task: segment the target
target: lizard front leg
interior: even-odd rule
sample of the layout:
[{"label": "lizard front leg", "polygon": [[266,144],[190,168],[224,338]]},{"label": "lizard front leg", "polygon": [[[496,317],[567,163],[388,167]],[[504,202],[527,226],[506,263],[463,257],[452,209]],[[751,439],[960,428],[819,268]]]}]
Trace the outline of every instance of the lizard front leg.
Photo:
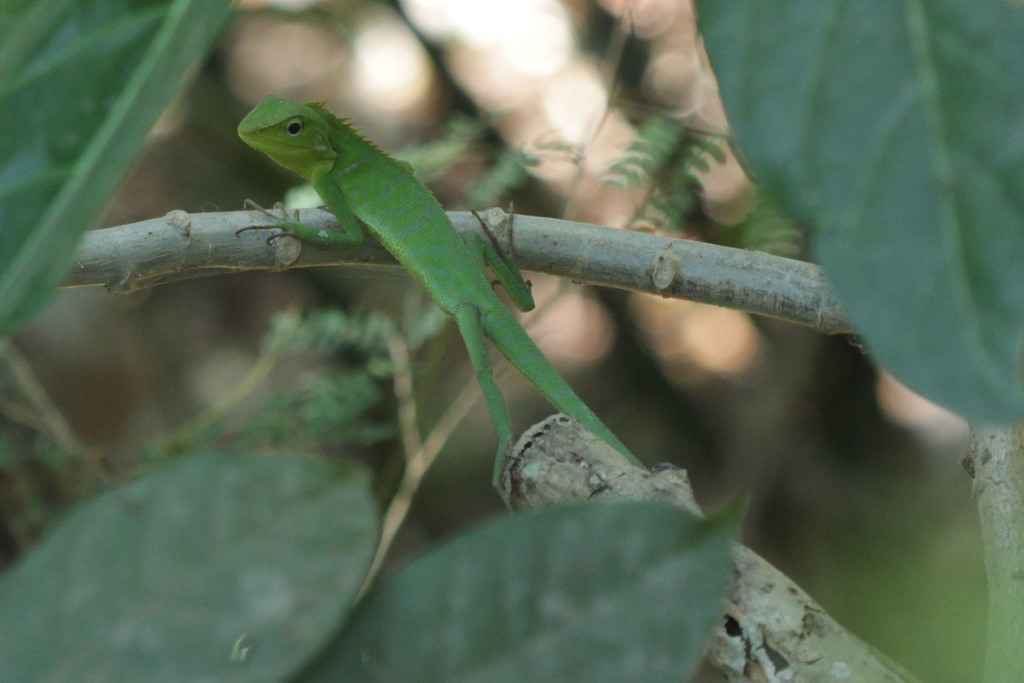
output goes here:
[{"label": "lizard front leg", "polygon": [[361,225],[347,204],[341,192],[331,180],[329,174],[314,182],[314,187],[340,225],[340,231],[311,227],[288,217],[287,212],[280,203],[275,205],[275,210],[280,210],[281,217],[280,221],[269,211],[249,200],[245,202],[247,208],[258,210],[272,220],[275,224],[264,226],[252,226],[236,231],[236,235],[248,230],[275,229],[281,231],[269,237],[268,243],[287,235],[293,236],[301,241],[320,244],[356,248],[362,246],[365,240],[365,234]]}]

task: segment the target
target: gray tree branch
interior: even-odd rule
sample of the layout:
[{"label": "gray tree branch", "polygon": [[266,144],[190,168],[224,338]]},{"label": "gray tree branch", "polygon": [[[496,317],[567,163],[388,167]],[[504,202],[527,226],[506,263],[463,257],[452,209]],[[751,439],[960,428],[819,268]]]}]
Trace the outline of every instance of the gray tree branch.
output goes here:
[{"label": "gray tree branch", "polygon": [[988,585],[989,605],[985,668],[985,681],[1024,681],[1024,658],[1021,654],[1021,645],[1024,640],[1024,436],[1021,425],[971,425],[970,456],[964,461],[973,478],[973,489],[978,507]]},{"label": "gray tree branch", "polygon": [[[848,333],[851,329],[819,267],[808,263],[761,253],[568,221],[516,215],[511,237],[517,262],[523,270],[545,272],[579,282],[696,301],[799,323],[826,334]],[[115,292],[126,292],[163,283],[228,272],[346,264],[391,265],[396,261],[371,238],[359,249],[326,247],[283,237],[267,244],[268,230],[249,231],[236,235],[237,230],[254,225],[271,225],[271,219],[256,211],[190,214],[174,210],[162,218],[85,233],[65,287],[103,285]],[[324,209],[301,210],[299,220],[308,225],[331,230],[336,224],[334,217]],[[483,230],[472,213],[455,212],[449,214],[458,231]],[[505,247],[509,238],[500,209],[484,212]]]},{"label": "gray tree branch", "polygon": [[[723,604],[723,617],[713,629],[704,651],[709,663],[730,682],[833,681],[861,681],[884,682],[917,681],[914,676],[838,624],[825,610],[786,576],[754,552],[738,544],[733,549],[735,580]],[[649,471],[632,465],[610,447],[565,415],[555,415],[528,429],[515,445],[499,479],[499,491],[508,505],[515,510],[534,509],[590,501],[612,502],[626,500],[661,501],[695,515],[702,514],[693,496],[685,471],[674,467],[656,467]]]}]

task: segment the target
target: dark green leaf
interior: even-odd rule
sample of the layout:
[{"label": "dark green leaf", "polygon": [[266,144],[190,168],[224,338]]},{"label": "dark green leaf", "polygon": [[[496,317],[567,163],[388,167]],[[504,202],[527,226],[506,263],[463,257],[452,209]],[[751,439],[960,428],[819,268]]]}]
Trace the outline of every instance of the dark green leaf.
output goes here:
[{"label": "dark green leaf", "polygon": [[1003,0],[900,2],[881,0],[699,0],[701,29],[738,142],[752,167],[789,213],[816,227],[815,251],[855,324],[882,362],[914,389],[972,418],[1012,420],[1024,415],[1021,369],[1024,317],[1024,5]]},{"label": "dark green leaf", "polygon": [[12,333],[41,307],[66,275],[80,234],[92,224],[138,154],[144,138],[160,113],[180,87],[186,69],[207,52],[229,14],[229,0],[37,0],[0,13],[4,33],[0,41],[0,336]]},{"label": "dark green leaf", "polygon": [[377,542],[377,516],[364,471],[354,466],[336,467],[301,459],[212,454],[177,460],[119,490],[100,496],[69,515],[38,548],[0,580],[0,679],[14,681],[229,681],[278,679],[297,669],[315,653],[339,624],[361,584]]},{"label": "dark green leaf", "polygon": [[452,681],[683,681],[700,660],[702,648],[714,620],[720,617],[724,592],[732,573],[729,550],[735,520],[702,522],[671,508],[655,505],[590,505],[512,516],[485,526],[410,564],[362,602],[332,651],[310,676],[310,680]]}]

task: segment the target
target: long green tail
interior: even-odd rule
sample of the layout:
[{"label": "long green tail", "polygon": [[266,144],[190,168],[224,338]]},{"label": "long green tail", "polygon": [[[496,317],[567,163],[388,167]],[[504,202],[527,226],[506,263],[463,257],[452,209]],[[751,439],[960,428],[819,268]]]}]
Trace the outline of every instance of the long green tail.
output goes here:
[{"label": "long green tail", "polygon": [[540,390],[559,411],[579,421],[590,431],[617,450],[639,467],[643,465],[582,400],[562,378],[543,355],[509,310],[503,307],[487,310],[483,322],[487,336],[491,341],[514,366]]}]

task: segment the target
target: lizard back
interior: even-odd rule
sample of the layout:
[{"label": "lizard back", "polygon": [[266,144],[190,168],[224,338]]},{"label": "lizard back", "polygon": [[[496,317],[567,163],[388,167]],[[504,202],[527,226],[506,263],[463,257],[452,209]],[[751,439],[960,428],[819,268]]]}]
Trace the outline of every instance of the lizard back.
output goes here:
[{"label": "lizard back", "polygon": [[361,136],[351,125],[339,120],[329,136],[337,158],[329,176],[340,189],[353,213],[416,279],[429,290],[440,307],[449,312],[460,303],[485,303],[467,301],[468,294],[482,291],[494,296],[481,260],[472,254],[432,193],[415,178],[407,167]]}]

